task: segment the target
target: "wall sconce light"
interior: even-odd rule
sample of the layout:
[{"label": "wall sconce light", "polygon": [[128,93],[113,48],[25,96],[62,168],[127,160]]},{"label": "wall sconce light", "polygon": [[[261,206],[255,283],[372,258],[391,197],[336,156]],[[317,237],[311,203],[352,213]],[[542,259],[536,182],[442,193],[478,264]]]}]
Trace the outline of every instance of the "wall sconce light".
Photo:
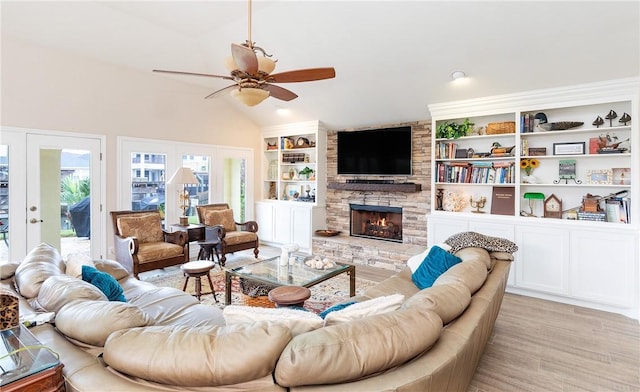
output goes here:
[{"label": "wall sconce light", "polygon": [[464,72],[460,71],[454,71],[451,75],[452,79],[455,80],[463,79],[467,76],[466,75]]}]

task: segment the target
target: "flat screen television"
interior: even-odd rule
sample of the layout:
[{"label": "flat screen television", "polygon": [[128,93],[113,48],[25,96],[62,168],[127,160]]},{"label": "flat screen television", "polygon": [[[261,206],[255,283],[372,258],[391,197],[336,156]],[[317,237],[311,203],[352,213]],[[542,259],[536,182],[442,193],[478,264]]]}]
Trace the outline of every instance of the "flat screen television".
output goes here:
[{"label": "flat screen television", "polygon": [[338,131],[337,136],[337,174],[342,175],[411,175],[412,132],[410,125],[401,127],[353,131]]}]

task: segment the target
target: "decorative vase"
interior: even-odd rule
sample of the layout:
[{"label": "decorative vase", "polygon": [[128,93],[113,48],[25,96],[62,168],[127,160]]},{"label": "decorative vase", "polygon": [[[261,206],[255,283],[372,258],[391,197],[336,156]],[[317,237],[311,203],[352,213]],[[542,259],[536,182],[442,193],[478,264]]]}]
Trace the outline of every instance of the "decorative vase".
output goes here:
[{"label": "decorative vase", "polygon": [[537,179],[535,176],[531,175],[524,175],[526,176],[522,176],[522,183],[531,184],[536,184],[538,180]]}]

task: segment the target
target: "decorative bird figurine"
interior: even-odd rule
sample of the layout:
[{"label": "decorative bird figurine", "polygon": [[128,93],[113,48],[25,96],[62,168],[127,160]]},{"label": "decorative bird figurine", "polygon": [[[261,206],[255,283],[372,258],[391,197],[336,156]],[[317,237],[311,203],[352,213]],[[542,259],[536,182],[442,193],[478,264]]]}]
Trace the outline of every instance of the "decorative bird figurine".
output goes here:
[{"label": "decorative bird figurine", "polygon": [[631,116],[625,112],[621,117],[619,120],[619,122],[623,124],[625,127],[627,124],[627,122],[631,121]]},{"label": "decorative bird figurine", "polygon": [[604,124],[604,121],[601,116],[597,116],[597,117],[592,124],[598,128],[599,128],[599,126]]},{"label": "decorative bird figurine", "polygon": [[605,116],[605,120],[606,119],[610,120],[610,126],[612,126],[612,120],[618,117],[616,112],[614,110],[610,110],[610,112]]}]

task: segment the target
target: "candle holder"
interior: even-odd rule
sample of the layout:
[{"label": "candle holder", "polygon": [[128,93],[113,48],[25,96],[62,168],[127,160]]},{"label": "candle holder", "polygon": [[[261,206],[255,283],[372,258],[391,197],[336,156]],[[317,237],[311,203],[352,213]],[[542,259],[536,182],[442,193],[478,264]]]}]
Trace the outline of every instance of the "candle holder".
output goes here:
[{"label": "candle holder", "polygon": [[486,203],[486,197],[482,196],[477,200],[473,201],[473,196],[471,196],[469,200],[470,204],[471,207],[476,209],[476,210],[471,212],[476,213],[485,213],[485,211],[481,211],[480,209],[485,207]]}]

